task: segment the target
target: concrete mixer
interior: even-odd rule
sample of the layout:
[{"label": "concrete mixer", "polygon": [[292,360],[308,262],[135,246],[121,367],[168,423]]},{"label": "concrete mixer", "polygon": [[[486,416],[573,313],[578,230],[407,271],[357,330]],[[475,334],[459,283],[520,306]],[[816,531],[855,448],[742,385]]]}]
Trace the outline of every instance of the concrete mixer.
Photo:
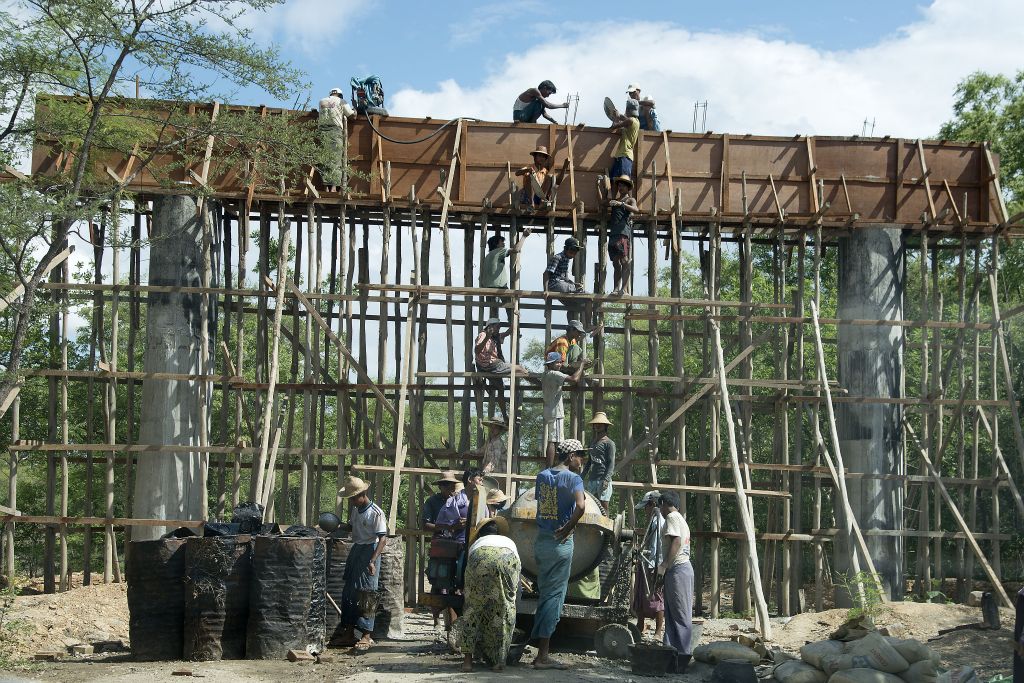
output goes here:
[{"label": "concrete mixer", "polygon": [[[631,594],[632,564],[632,529],[624,529],[624,516],[620,513],[614,520],[602,515],[600,503],[587,492],[587,510],[573,531],[574,551],[570,574],[570,582],[591,574],[596,568],[600,575],[600,599],[575,598],[567,596],[554,638],[558,640],[593,638],[593,645],[600,656],[623,659],[630,657],[629,646],[640,641],[639,634],[628,620]],[[534,543],[537,535],[535,490],[531,487],[519,496],[510,508],[498,514],[509,520],[509,535],[515,542],[521,559],[523,574],[530,579],[536,579],[537,569],[534,554]],[[517,601],[517,616],[524,629],[536,611],[537,597],[531,585],[531,590],[525,590]]]}]

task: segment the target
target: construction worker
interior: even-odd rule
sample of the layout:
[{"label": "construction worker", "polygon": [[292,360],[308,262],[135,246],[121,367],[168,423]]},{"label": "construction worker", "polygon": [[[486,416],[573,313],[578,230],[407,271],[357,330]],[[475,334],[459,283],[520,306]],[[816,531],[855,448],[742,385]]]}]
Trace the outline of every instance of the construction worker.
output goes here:
[{"label": "construction worker", "polygon": [[529,371],[524,366],[511,364],[503,360],[501,346],[503,340],[511,334],[511,329],[501,333],[500,329],[504,324],[497,318],[490,318],[476,338],[474,346],[475,361],[478,371],[500,375],[507,375],[514,369],[518,375],[528,375]]},{"label": "construction worker", "polygon": [[337,192],[342,184],[344,171],[343,164],[346,143],[345,136],[345,119],[354,116],[356,112],[342,98],[342,91],[338,88],[333,88],[327,96],[319,101],[317,113],[318,117],[318,126],[328,151],[328,158],[324,166],[319,169],[327,192]]},{"label": "construction worker", "polygon": [[[639,103],[633,99],[627,102],[624,114],[619,114],[615,122],[610,126],[610,130],[618,130],[620,135],[618,144],[614,152],[609,177],[613,179],[624,175],[632,178],[634,151],[639,135]],[[608,191],[612,189],[606,185],[604,190]]]},{"label": "construction worker", "polygon": [[646,97],[639,101],[639,116],[640,130],[659,132],[662,130],[659,118],[655,109],[655,99]]},{"label": "construction worker", "polygon": [[[532,228],[527,228],[520,239],[514,247],[506,247],[506,241],[503,235],[493,235],[487,239],[488,252],[482,260],[479,279],[479,287],[509,290],[510,281],[507,260],[510,254],[517,253],[521,251],[526,239],[532,233]],[[499,296],[486,296],[484,301],[490,304],[490,318],[498,316],[498,306],[503,306],[510,322],[512,318],[511,297]]]},{"label": "construction worker", "polygon": [[584,348],[584,343],[588,335],[596,336],[601,334],[603,330],[601,326],[596,326],[590,330],[585,330],[581,322],[577,320],[570,320],[564,333],[553,340],[545,350],[545,354],[552,352],[558,352],[561,356],[567,372],[574,372],[582,364],[589,364]]},{"label": "construction worker", "polygon": [[582,443],[573,438],[558,443],[559,464],[544,470],[537,475],[535,487],[537,534],[534,547],[537,576],[538,599],[531,638],[537,641],[538,653],[533,663],[535,669],[567,669],[567,665],[551,658],[549,652],[550,638],[558,623],[568,586],[573,555],[573,530],[586,511],[586,503],[583,482],[580,476],[586,451]]},{"label": "construction worker", "polygon": [[[645,621],[649,618],[655,618],[655,642],[661,642],[664,637],[664,602],[662,586],[656,584],[656,567],[664,560],[662,540],[665,522],[659,509],[660,493],[657,489],[646,492],[635,508],[636,511],[646,511],[648,515],[648,522],[636,561],[634,587],[631,610],[637,618],[637,628],[642,637],[645,630]],[[640,538],[639,529],[633,538]]]},{"label": "construction worker", "polygon": [[627,108],[630,101],[639,103],[641,96],[641,87],[635,83],[631,83],[626,87],[627,101]]},{"label": "construction worker", "polygon": [[[580,293],[584,291],[583,285],[572,280],[569,276],[569,267],[579,250],[581,245],[575,238],[570,237],[565,240],[563,250],[549,258],[547,267],[543,274],[543,288],[546,293]],[[558,299],[567,308],[567,317],[569,321],[578,320],[587,312],[589,307],[586,302],[569,299]],[[586,320],[590,318],[589,314],[585,314]]]},{"label": "construction worker", "polygon": [[506,469],[507,442],[502,437],[508,430],[508,425],[505,421],[493,417],[485,420],[481,423],[488,428],[488,436],[482,448],[476,454],[481,456],[481,469],[484,474],[494,473],[504,473]]},{"label": "construction worker", "polygon": [[659,577],[663,577],[664,592],[665,632],[663,644],[677,649],[676,673],[684,673],[692,654],[692,614],[694,583],[694,575],[690,560],[691,550],[690,530],[680,510],[680,500],[677,493],[670,491],[661,494],[659,501],[661,513],[665,520],[663,535],[663,558],[657,569]]},{"label": "construction worker", "polygon": [[[368,494],[369,484],[354,476],[349,476],[339,494],[351,502],[349,521],[352,528],[351,537],[353,544],[346,562],[344,581],[341,603],[342,612],[341,621],[346,630],[342,640],[346,645],[354,645],[357,651],[367,651],[374,643],[372,637],[374,617],[362,617],[359,607],[359,593],[364,592],[376,592],[378,588],[382,554],[387,543],[387,531],[386,516],[378,505],[372,502]],[[361,635],[357,640],[355,631],[360,631]]]},{"label": "construction worker", "polygon": [[557,92],[555,86],[550,80],[544,80],[535,88],[528,89],[519,95],[514,103],[512,117],[515,122],[535,123],[542,116],[552,123],[558,123],[545,111],[549,109],[568,109],[569,105],[568,101],[562,104],[551,103],[546,99]]},{"label": "construction worker", "polygon": [[563,388],[566,380],[577,382],[582,378],[584,369],[582,363],[573,375],[566,374],[561,371],[564,365],[561,356],[558,352],[549,352],[545,360],[545,370],[542,377],[544,428],[544,454],[549,467],[554,464],[556,444],[564,439],[564,409],[562,399]]},{"label": "construction worker", "polygon": [[633,215],[639,213],[639,208],[631,193],[633,182],[631,176],[623,175],[615,178],[616,195],[607,202],[611,214],[608,226],[608,255],[613,267],[613,296],[631,292],[631,273],[632,253],[631,244]]},{"label": "construction worker", "polygon": [[515,172],[516,177],[524,177],[523,187],[520,194],[520,205],[526,207],[531,211],[540,206],[550,208],[550,195],[553,178],[550,174],[551,158],[546,146],[540,145],[531,154],[533,161],[532,165],[522,167]]},{"label": "construction worker", "polygon": [[614,472],[616,459],[616,448],[615,444],[608,435],[608,428],[612,425],[605,412],[601,411],[595,413],[589,423],[592,429],[593,438],[589,448],[589,457],[582,474],[586,490],[601,502],[606,514],[612,493],[612,480]]}]

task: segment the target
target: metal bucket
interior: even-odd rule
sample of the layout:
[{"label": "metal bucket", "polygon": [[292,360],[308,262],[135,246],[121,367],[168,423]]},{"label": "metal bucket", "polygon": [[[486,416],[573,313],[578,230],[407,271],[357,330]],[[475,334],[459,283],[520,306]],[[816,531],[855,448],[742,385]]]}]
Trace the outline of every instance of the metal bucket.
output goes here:
[{"label": "metal bucket", "polygon": [[633,673],[648,676],[659,676],[666,675],[676,662],[677,651],[674,647],[658,644],[635,644],[629,646],[631,657],[631,669]]}]

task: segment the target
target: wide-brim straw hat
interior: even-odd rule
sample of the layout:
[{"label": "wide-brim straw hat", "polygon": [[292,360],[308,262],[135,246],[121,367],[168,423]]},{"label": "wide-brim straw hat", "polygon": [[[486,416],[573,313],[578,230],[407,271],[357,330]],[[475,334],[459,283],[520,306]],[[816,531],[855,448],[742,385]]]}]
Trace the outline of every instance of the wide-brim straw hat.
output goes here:
[{"label": "wide-brim straw hat", "polygon": [[509,523],[504,517],[499,516],[482,519],[474,528],[474,535],[477,535],[482,528],[487,525],[492,523],[496,525],[498,533],[503,536],[509,536]]},{"label": "wide-brim straw hat", "polygon": [[606,425],[611,426],[612,422],[608,419],[607,414],[603,411],[595,412],[592,418],[589,422],[589,424],[594,425]]},{"label": "wide-brim straw hat", "polygon": [[488,418],[483,420],[481,424],[486,427],[494,427],[506,430],[508,430],[508,424],[503,420],[496,418]]},{"label": "wide-brim straw hat", "polygon": [[531,155],[540,154],[550,157],[550,154],[545,146],[540,145],[530,153]]},{"label": "wide-brim straw hat", "polygon": [[614,182],[618,183],[620,182],[628,184],[631,188],[634,184],[632,178],[628,175],[623,174],[615,178]]},{"label": "wide-brim straw hat", "polygon": [[457,478],[455,471],[447,471],[443,473],[442,477],[432,482],[436,485],[443,483],[447,483],[458,484],[463,483]]},{"label": "wide-brim straw hat", "polygon": [[490,489],[487,494],[486,500],[486,504],[491,505],[496,505],[504,502],[508,500],[508,496],[500,489]]},{"label": "wide-brim straw hat", "polygon": [[342,497],[347,499],[369,490],[370,484],[357,477],[353,476],[348,476],[340,492]]}]

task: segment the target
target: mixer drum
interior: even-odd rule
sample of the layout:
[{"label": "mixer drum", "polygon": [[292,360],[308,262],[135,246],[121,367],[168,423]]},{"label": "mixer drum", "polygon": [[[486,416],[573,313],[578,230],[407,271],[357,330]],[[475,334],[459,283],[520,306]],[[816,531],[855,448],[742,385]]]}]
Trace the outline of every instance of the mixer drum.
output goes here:
[{"label": "mixer drum", "polygon": [[[604,550],[613,540],[614,521],[600,514],[600,506],[596,498],[586,492],[587,510],[575,528],[573,534],[574,548],[570,580],[575,580],[587,574],[600,564]],[[498,513],[509,521],[509,534],[516,544],[521,560],[523,574],[536,579],[537,569],[534,553],[534,544],[537,532],[535,488],[530,488],[517,498],[508,510]]]}]

